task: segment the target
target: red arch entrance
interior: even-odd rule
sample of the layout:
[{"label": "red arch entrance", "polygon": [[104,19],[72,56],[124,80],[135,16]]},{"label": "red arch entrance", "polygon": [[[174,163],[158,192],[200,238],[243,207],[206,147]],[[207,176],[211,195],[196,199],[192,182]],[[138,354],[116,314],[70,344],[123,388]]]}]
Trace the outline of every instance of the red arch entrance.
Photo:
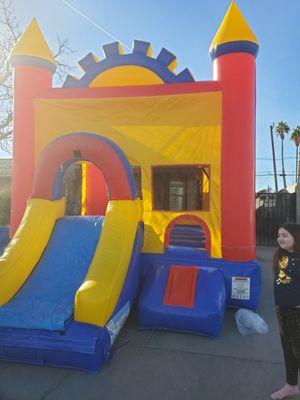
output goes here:
[{"label": "red arch entrance", "polygon": [[90,162],[97,166],[102,172],[106,180],[110,200],[123,199],[136,199],[136,192],[134,178],[130,165],[125,155],[122,151],[115,143],[99,135],[84,133],[77,133],[63,136],[47,145],[41,154],[36,168],[31,198],[49,199],[53,199],[53,189],[57,173],[63,164],[69,164],[73,162],[81,160]]}]

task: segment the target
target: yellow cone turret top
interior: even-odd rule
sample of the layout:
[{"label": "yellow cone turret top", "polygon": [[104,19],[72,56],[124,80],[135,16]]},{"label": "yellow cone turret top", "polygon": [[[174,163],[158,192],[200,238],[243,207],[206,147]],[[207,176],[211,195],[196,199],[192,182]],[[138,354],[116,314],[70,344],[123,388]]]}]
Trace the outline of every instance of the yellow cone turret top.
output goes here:
[{"label": "yellow cone turret top", "polygon": [[209,50],[212,57],[214,59],[222,55],[235,52],[245,52],[256,56],[258,52],[259,44],[258,40],[245,19],[242,13],[234,1],[232,1],[226,13],[212,42]]},{"label": "yellow cone turret top", "polygon": [[56,68],[56,62],[48,45],[41,31],[36,19],[33,19],[23,34],[20,38],[15,46],[12,50],[10,56],[10,60],[13,65],[30,65],[49,69],[52,72],[54,72]]}]

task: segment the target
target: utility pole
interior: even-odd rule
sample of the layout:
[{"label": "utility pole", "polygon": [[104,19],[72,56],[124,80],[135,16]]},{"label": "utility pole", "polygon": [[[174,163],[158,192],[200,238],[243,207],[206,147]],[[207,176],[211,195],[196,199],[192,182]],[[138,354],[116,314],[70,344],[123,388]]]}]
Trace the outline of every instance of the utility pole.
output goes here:
[{"label": "utility pole", "polygon": [[270,129],[271,141],[272,147],[273,165],[274,174],[275,188],[275,192],[278,193],[278,189],[277,174],[276,166],[275,151],[274,142],[273,133],[274,123],[273,123],[271,124],[270,125]]},{"label": "utility pole", "polygon": [[295,179],[295,184],[299,183],[298,182],[298,145],[296,148],[296,164]]}]

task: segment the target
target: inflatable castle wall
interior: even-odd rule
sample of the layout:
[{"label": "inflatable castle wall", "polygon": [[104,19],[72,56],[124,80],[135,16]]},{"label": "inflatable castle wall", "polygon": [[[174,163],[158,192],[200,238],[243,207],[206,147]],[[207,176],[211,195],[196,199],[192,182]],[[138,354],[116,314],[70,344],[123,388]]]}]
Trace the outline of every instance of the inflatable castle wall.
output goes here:
[{"label": "inflatable castle wall", "polygon": [[[61,365],[97,371],[108,356],[110,347],[136,299],[139,287],[138,322],[141,329],[154,328],[188,332],[215,337],[220,334],[225,306],[257,309],[260,291],[260,269],[255,259],[255,211],[254,204],[255,164],[255,61],[258,50],[258,42],[236,4],[232,2],[210,46],[210,52],[213,62],[213,80],[196,82],[188,69],[176,73],[177,58],[164,48],[154,58],[150,43],[136,40],[130,53],[124,54],[118,42],[103,46],[104,58],[100,60],[90,53],[79,62],[84,74],[79,78],[68,76],[62,88],[52,88],[52,76],[56,68],[56,63],[36,21],[32,21],[11,53],[11,61],[14,68],[14,119],[11,233],[13,237],[0,262],[5,277],[0,281],[0,326],[1,358],[22,359],[20,344],[28,348],[27,359],[34,363]],[[66,170],[72,163],[80,163],[82,170],[82,216],[64,217],[65,202],[62,190],[62,182]],[[36,318],[23,316],[29,298],[42,309]],[[42,290],[44,275],[53,282],[53,290]],[[69,296],[64,305],[59,302]]]}]

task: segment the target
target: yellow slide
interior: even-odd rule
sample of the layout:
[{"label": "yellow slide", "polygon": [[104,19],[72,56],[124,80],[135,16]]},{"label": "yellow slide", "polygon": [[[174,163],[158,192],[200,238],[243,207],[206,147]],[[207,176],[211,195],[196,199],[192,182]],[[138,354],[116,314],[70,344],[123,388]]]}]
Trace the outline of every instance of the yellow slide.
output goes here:
[{"label": "yellow slide", "polygon": [[31,199],[28,203],[21,223],[12,240],[6,248],[4,253],[0,260],[0,306],[8,302],[16,293],[24,283],[31,273],[39,260],[50,238],[56,220],[64,216],[65,200],[62,199],[55,201],[36,199]]},{"label": "yellow slide", "polygon": [[107,323],[115,308],[119,299],[129,266],[138,225],[142,218],[142,209],[140,200],[115,200],[109,202],[107,209],[99,242],[84,282],[76,293],[75,302],[74,319],[77,321],[103,326]]}]

